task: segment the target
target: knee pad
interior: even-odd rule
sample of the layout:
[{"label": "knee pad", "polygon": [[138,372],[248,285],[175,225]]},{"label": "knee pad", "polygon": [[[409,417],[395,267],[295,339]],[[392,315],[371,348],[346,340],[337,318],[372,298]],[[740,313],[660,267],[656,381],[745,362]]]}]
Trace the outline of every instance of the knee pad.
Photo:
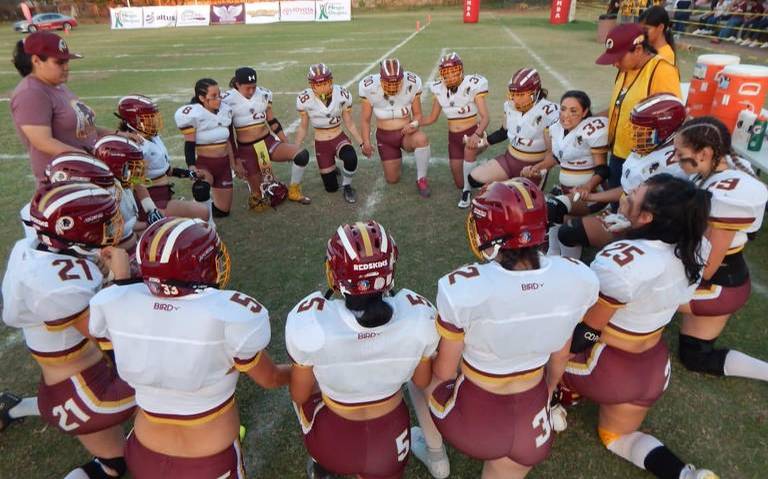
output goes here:
[{"label": "knee pad", "polygon": [[355,172],[357,168],[358,162],[357,154],[354,149],[351,145],[344,145],[339,152],[339,157],[342,161],[346,172]]},{"label": "knee pad", "polygon": [[[107,459],[98,457],[94,457],[91,461],[80,467],[90,479],[112,479],[121,477],[127,472],[127,466],[124,457],[119,457]],[[110,475],[105,472],[104,467],[108,468],[116,472],[117,476]]]},{"label": "knee pad", "polygon": [[704,340],[690,336],[679,334],[679,359],[688,370],[720,376],[724,375],[724,365],[728,349],[715,349],[714,344],[717,338],[710,340]]},{"label": "knee pad", "polygon": [[336,192],[339,188],[338,177],[336,171],[332,171],[327,173],[321,173],[321,178],[325,188],[326,192]]},{"label": "knee pad", "polygon": [[301,167],[306,167],[309,162],[309,153],[305,148],[298,153],[294,156],[293,161],[294,164]]},{"label": "knee pad", "polygon": [[192,194],[195,201],[200,202],[207,202],[210,198],[210,192],[211,188],[210,184],[202,180],[196,180],[192,186]]},{"label": "knee pad", "polygon": [[560,243],[569,247],[580,246],[589,247],[589,240],[587,236],[582,222],[580,218],[575,218],[567,224],[562,225],[558,232],[558,239]]},{"label": "knee pad", "polygon": [[559,196],[555,197],[548,197],[546,201],[549,224],[562,224],[564,221],[564,217],[569,211],[569,204],[570,202],[566,196]]},{"label": "knee pad", "polygon": [[222,211],[214,204],[211,205],[213,217],[219,218],[228,217],[230,213],[229,211]]},{"label": "knee pad", "polygon": [[471,174],[467,176],[469,184],[472,188],[478,188],[483,187],[484,183],[477,180],[476,180]]}]

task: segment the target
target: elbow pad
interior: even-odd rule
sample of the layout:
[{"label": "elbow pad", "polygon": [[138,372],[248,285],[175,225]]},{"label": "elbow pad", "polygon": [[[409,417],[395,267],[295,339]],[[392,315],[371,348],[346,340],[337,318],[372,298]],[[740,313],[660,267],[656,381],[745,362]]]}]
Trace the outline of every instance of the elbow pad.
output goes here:
[{"label": "elbow pad", "polygon": [[196,160],[196,156],[195,149],[196,143],[192,141],[185,141],[184,146],[184,154],[186,163],[189,167],[195,165]]},{"label": "elbow pad", "polygon": [[507,139],[508,137],[507,133],[507,129],[502,126],[499,129],[487,136],[488,143],[491,145],[499,143]]}]

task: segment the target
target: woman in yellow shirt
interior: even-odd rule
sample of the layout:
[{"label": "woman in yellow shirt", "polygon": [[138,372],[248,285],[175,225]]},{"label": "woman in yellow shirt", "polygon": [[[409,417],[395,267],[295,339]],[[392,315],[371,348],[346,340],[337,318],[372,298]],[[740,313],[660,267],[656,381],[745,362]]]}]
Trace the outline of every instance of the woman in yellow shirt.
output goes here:
[{"label": "woman in yellow shirt", "polygon": [[644,28],[650,44],[656,51],[659,56],[676,66],[676,54],[672,26],[667,12],[663,6],[654,6],[645,10],[640,16],[638,21]]}]

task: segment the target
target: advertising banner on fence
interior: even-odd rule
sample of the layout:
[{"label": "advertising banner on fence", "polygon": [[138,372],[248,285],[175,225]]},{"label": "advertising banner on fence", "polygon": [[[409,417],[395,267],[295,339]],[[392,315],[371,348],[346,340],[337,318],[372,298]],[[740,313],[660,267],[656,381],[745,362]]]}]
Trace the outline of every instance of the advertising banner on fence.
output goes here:
[{"label": "advertising banner on fence", "polygon": [[207,26],[210,22],[210,9],[208,5],[179,5],[177,8],[177,15],[176,26],[180,27],[191,26]]},{"label": "advertising banner on fence", "polygon": [[316,0],[316,21],[351,21],[351,0]]},{"label": "advertising banner on fence", "polygon": [[143,23],[142,8],[138,7],[134,8],[110,8],[111,28],[114,29],[134,29],[143,27]]},{"label": "advertising banner on fence", "polygon": [[315,1],[299,0],[280,1],[280,17],[281,21],[288,22],[296,21],[298,22],[315,20]]},{"label": "advertising banner on fence", "polygon": [[240,24],[245,23],[245,6],[242,2],[235,4],[228,4],[210,5],[210,22],[212,25],[225,24]]},{"label": "advertising banner on fence", "polygon": [[156,7],[143,7],[143,28],[151,28],[174,27],[176,26],[177,10],[176,6],[160,6]]},{"label": "advertising banner on fence", "polygon": [[268,2],[250,3],[245,3],[245,24],[257,24],[274,23],[280,21],[280,2],[276,1],[266,1]]}]

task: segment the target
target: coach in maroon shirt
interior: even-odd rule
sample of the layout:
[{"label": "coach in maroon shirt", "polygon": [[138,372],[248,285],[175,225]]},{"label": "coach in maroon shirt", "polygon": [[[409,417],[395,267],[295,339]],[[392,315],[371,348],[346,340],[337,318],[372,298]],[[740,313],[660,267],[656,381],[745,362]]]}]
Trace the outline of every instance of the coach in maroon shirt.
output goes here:
[{"label": "coach in maroon shirt", "polygon": [[75,53],[70,53],[66,42],[56,34],[48,32],[36,32],[19,41],[14,50],[13,63],[23,78],[14,91],[11,98],[11,112],[17,133],[29,154],[33,173],[39,185],[44,176],[45,169],[52,158],[61,153],[79,150],[91,151],[99,136],[114,132],[96,127],[94,111],[83,103],[66,85],[69,73],[69,60],[83,57]]}]

